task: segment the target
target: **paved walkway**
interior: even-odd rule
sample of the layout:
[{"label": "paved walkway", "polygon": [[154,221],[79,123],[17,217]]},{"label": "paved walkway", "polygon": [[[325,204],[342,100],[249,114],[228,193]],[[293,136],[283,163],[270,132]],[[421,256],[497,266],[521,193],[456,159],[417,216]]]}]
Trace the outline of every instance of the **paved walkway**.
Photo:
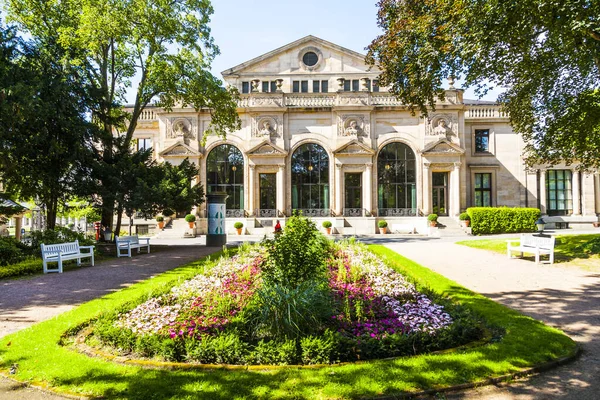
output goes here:
[{"label": "paved walkway", "polygon": [[[446,395],[448,399],[583,399],[597,399],[600,392],[600,266],[590,271],[558,264],[537,266],[532,261],[508,260],[505,256],[454,244],[455,238],[448,239],[440,238],[385,236],[376,235],[363,240],[382,244],[440,273],[470,289],[481,293],[508,306],[563,330],[582,345],[584,352],[578,361],[503,387],[489,386],[464,392]],[[179,241],[167,241],[163,244],[178,243],[176,247],[158,253],[106,261],[92,268],[84,268],[66,272],[13,281],[0,281],[0,337],[61,313],[82,303],[168,270],[216,250],[204,247],[201,239],[186,239]],[[0,399],[58,400],[62,397],[19,386],[5,379],[0,379]],[[237,240],[260,240],[259,237],[230,237],[231,242]]]},{"label": "paved walkway", "polygon": [[514,259],[509,260],[507,256],[454,244],[453,241],[441,239],[419,240],[408,240],[398,239],[385,246],[469,288],[505,305],[562,330],[581,345],[583,349],[581,357],[574,362],[511,384],[507,386],[486,386],[478,389],[447,395],[448,399],[550,399],[597,400],[600,396],[600,266],[589,270],[557,264],[551,265],[545,264],[537,265],[531,261]]}]

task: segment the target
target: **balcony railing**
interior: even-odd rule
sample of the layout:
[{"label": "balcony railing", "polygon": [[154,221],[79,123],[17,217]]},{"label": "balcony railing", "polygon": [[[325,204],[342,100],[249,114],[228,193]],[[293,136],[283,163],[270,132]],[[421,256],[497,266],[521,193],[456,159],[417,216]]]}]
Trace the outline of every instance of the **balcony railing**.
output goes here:
[{"label": "balcony railing", "polygon": [[415,208],[378,208],[378,217],[413,217],[418,216],[418,210]]},{"label": "balcony railing", "polygon": [[504,118],[508,118],[508,114],[502,111],[499,106],[469,106],[465,112],[465,119],[487,119]]},{"label": "balcony railing", "polygon": [[364,216],[364,212],[362,208],[344,208],[343,211],[343,216],[346,217],[362,217]]},{"label": "balcony railing", "polygon": [[259,209],[255,210],[255,215],[259,218],[276,218],[280,216],[278,210],[276,209]]},{"label": "balcony railing", "polygon": [[244,209],[227,209],[226,212],[226,217],[229,218],[245,218],[247,215]]}]

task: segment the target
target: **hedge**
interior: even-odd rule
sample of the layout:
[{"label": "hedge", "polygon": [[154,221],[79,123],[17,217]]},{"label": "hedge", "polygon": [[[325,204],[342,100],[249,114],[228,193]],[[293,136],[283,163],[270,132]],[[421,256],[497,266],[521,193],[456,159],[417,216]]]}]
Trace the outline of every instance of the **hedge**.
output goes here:
[{"label": "hedge", "polygon": [[517,233],[520,232],[532,232],[536,231],[536,226],[535,222],[541,215],[540,210],[536,208],[516,208],[500,207],[496,208],[490,207],[471,207],[466,210],[471,219],[472,234],[476,235],[485,234]]}]

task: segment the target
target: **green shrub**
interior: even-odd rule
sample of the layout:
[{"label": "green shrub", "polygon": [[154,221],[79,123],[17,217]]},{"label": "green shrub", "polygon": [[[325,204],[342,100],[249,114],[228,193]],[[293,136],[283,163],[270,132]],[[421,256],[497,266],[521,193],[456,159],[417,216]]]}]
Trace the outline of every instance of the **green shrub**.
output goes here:
[{"label": "green shrub", "polygon": [[26,258],[27,254],[20,245],[20,242],[15,239],[11,237],[0,237],[0,266],[4,266],[17,263],[24,260]]},{"label": "green shrub", "polygon": [[588,254],[600,254],[600,236],[592,239],[587,242],[582,244],[579,246],[577,246],[577,249],[582,252]]},{"label": "green shrub", "polygon": [[155,216],[157,217],[155,218],[157,222],[164,222],[164,217],[161,215],[157,215],[159,216]]},{"label": "green shrub", "polygon": [[197,221],[196,220],[196,219],[195,215],[191,214],[187,214],[185,217],[185,221],[189,223]]},{"label": "green shrub", "polygon": [[0,266],[0,279],[11,277],[18,276],[33,274],[43,271],[42,259],[27,259],[29,260],[22,261],[15,264],[11,264],[4,266]]},{"label": "green shrub", "polygon": [[468,213],[466,212],[464,212],[459,215],[459,220],[463,221],[470,220],[470,217]]},{"label": "green shrub", "polygon": [[466,209],[471,219],[472,232],[474,235],[483,234],[517,233],[522,232],[536,232],[536,227],[535,222],[540,216],[540,210],[536,208],[480,207],[474,207]]},{"label": "green shrub", "polygon": [[234,228],[236,229],[240,229],[243,228],[244,224],[241,222],[235,222],[234,224]]},{"label": "green shrub", "polygon": [[317,336],[310,336],[302,338],[300,342],[302,355],[302,363],[306,365],[311,364],[329,364],[337,360],[338,341],[339,341],[338,335],[330,330],[326,330],[323,335]]},{"label": "green shrub", "polygon": [[171,209],[169,208],[165,208],[163,211],[163,215],[168,217],[173,215],[174,214],[176,213]]},{"label": "green shrub", "polygon": [[83,246],[95,244],[95,241],[88,238],[82,233],[74,231],[64,227],[58,227],[53,230],[37,231],[32,231],[30,235],[31,239],[31,244],[29,248],[30,254],[41,257],[41,244],[56,244],[70,242],[79,241],[79,244]]},{"label": "green shrub", "polygon": [[295,287],[307,281],[323,279],[325,275],[325,261],[328,255],[329,242],[325,238],[317,229],[313,221],[301,216],[293,216],[287,221],[284,231],[273,240],[266,240],[265,245],[267,249],[267,260],[262,267],[262,276],[266,283],[284,285]]},{"label": "green shrub", "polygon": [[389,225],[388,224],[385,220],[382,220],[378,221],[378,227],[381,228],[385,228]]},{"label": "green shrub", "polygon": [[245,364],[249,353],[249,345],[243,341],[237,334],[233,333],[226,333],[216,336],[211,336],[207,335],[202,337],[200,341],[191,339],[186,342],[187,359],[209,364]]},{"label": "green shrub", "polygon": [[324,220],[322,224],[323,228],[331,228],[332,226],[332,225],[331,221],[326,220],[325,222]]},{"label": "green shrub", "polygon": [[294,340],[284,340],[280,341],[276,340],[267,341],[261,340],[255,347],[250,354],[247,361],[251,364],[268,365],[296,365],[299,361],[297,342]]},{"label": "green shrub", "polygon": [[437,221],[438,217],[438,215],[434,213],[430,214],[429,214],[427,218],[430,221]]}]

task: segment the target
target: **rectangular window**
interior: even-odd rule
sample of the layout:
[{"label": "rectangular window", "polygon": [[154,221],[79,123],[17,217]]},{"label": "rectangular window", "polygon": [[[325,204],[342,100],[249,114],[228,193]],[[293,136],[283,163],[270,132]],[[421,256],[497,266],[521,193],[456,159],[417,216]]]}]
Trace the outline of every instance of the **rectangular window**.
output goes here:
[{"label": "rectangular window", "polygon": [[572,171],[568,170],[548,170],[546,178],[547,200],[547,209],[548,215],[557,216],[571,215],[573,208],[572,201]]},{"label": "rectangular window", "polygon": [[350,91],[351,89],[351,81],[349,80],[344,80],[344,91]]},{"label": "rectangular window", "polygon": [[298,81],[293,81],[293,87],[292,91],[295,93],[301,92],[300,91],[300,82]]},{"label": "rectangular window", "polygon": [[242,82],[242,93],[245,94],[250,93],[250,82]]},{"label": "rectangular window", "polygon": [[352,80],[352,91],[359,91],[359,80]]},{"label": "rectangular window", "polygon": [[277,82],[275,81],[271,81],[270,84],[270,91],[272,92],[276,92],[277,90]]},{"label": "rectangular window", "polygon": [[269,82],[267,81],[263,81],[262,84],[262,92],[269,92]]},{"label": "rectangular window", "polygon": [[320,91],[320,81],[316,80],[314,80],[313,83],[313,93],[319,93]]},{"label": "rectangular window", "polygon": [[489,129],[475,129],[475,153],[489,153]]},{"label": "rectangular window", "polygon": [[141,139],[137,139],[137,151],[143,150],[147,150],[152,148],[152,139],[150,138],[139,138]]},{"label": "rectangular window", "polygon": [[475,173],[474,176],[475,180],[474,185],[474,205],[477,207],[492,207],[492,200],[491,202],[492,194],[492,173]]},{"label": "rectangular window", "polygon": [[379,92],[379,81],[377,80],[373,80],[372,83],[372,92]]},{"label": "rectangular window", "polygon": [[326,80],[322,80],[321,83],[321,92],[326,93],[328,92],[328,81]]},{"label": "rectangular window", "polygon": [[308,81],[301,81],[301,92],[303,93],[307,93],[308,91]]}]

